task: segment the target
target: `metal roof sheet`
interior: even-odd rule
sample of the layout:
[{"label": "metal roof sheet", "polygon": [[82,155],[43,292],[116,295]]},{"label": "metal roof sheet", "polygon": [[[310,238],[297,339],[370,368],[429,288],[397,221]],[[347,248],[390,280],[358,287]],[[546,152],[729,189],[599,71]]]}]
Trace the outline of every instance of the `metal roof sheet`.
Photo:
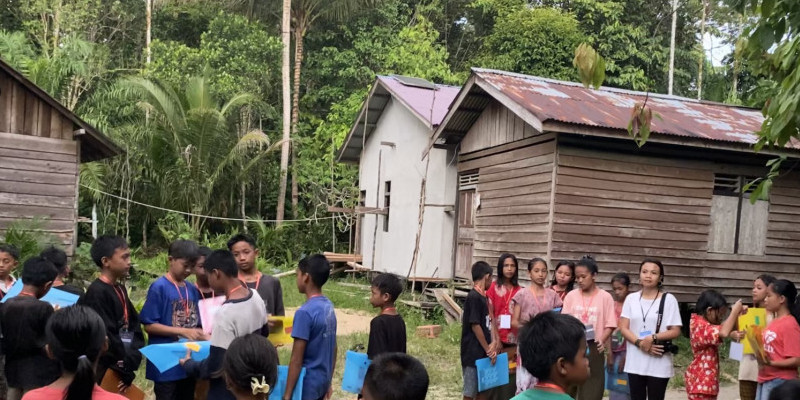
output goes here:
[{"label": "metal roof sheet", "polygon": [[[408,84],[406,77],[396,76],[378,76],[372,90],[365,101],[360,113],[338,153],[338,161],[345,162],[357,162],[360,157],[362,142],[364,133],[369,138],[388,102],[388,98],[392,97],[406,107],[425,124],[434,128],[440,124],[447,113],[451,104],[460,91],[461,87],[435,84],[435,90],[423,87],[418,84]],[[368,120],[365,127],[364,120]]]},{"label": "metal roof sheet", "polygon": [[[655,133],[730,142],[752,144],[759,140],[756,132],[760,130],[764,119],[760,110],[667,95],[632,91],[603,87],[593,90],[576,83],[559,81],[501,71],[482,69],[473,69],[474,75],[524,108],[542,122],[553,121],[599,127],[626,130],[632,114],[632,109],[636,103],[645,101],[660,118],[653,117],[651,129]],[[800,150],[800,142],[793,140],[786,146]]]}]

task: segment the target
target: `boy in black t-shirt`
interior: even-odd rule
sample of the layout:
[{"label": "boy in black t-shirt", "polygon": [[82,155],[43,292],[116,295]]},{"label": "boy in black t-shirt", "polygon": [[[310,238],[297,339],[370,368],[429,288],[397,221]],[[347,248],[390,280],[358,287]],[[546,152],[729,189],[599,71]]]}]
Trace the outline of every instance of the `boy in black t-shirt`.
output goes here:
[{"label": "boy in black t-shirt", "polygon": [[22,290],[17,296],[8,300],[3,306],[2,312],[3,344],[6,356],[6,375],[9,387],[8,399],[20,399],[25,392],[48,385],[60,377],[60,368],[58,363],[48,357],[45,348],[45,328],[48,320],[54,311],[50,304],[40,300],[50,289],[58,273],[54,265],[42,257],[33,257],[24,263],[21,277],[24,283]]},{"label": "boy in black t-shirt", "polygon": [[99,314],[105,323],[109,350],[98,359],[97,374],[98,383],[102,381],[108,369],[112,369],[118,373],[122,382],[119,392],[125,392],[132,384],[142,359],[139,349],[145,344],[138,313],[131,302],[125,286],[121,281],[128,276],[130,268],[130,250],[126,241],[118,236],[104,235],[99,237],[93,242],[90,252],[93,260],[100,270],[100,277],[90,284],[85,294],[78,300],[78,304],[89,307]]},{"label": "boy in black t-shirt", "polygon": [[370,302],[372,306],[381,310],[380,314],[373,319],[370,324],[370,332],[367,352],[369,359],[374,360],[376,356],[384,353],[395,352],[406,353],[406,328],[403,318],[397,313],[395,302],[402,291],[402,286],[398,278],[391,274],[382,274],[377,276],[372,280]]},{"label": "boy in black t-shirt", "polygon": [[482,399],[486,397],[478,392],[478,381],[476,365],[476,361],[489,356],[494,364],[497,353],[491,344],[492,336],[492,325],[486,293],[491,284],[492,268],[486,262],[478,261],[472,267],[473,289],[469,292],[464,306],[461,342],[461,359],[463,375],[463,393],[464,399]]}]

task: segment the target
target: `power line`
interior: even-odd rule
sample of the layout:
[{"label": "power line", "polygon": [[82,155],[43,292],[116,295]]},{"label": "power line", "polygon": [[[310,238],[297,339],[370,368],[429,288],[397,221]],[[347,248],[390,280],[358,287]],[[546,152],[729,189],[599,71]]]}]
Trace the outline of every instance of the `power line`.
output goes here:
[{"label": "power line", "polygon": [[[80,184],[82,187],[113,198],[144,207],[162,211],[175,213],[188,216],[227,221],[246,222],[255,222],[274,223],[279,222],[276,220],[267,220],[235,218],[211,216],[174,210],[158,206],[147,204],[123,197],[94,188],[88,186],[84,184]],[[288,220],[284,219],[282,222],[309,222],[322,220],[335,219],[339,217],[335,216],[329,216],[327,217],[319,217],[300,219]]]}]

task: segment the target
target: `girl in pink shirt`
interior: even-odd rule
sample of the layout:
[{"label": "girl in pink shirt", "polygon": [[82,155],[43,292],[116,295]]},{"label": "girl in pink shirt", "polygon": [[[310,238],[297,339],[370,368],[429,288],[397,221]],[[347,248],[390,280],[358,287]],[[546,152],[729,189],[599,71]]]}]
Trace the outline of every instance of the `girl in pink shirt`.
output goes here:
[{"label": "girl in pink shirt", "polygon": [[572,396],[578,400],[601,400],[604,394],[605,374],[605,360],[603,355],[610,335],[617,326],[614,309],[614,301],[610,293],[597,287],[595,280],[599,271],[596,261],[590,256],[585,256],[575,265],[575,276],[579,290],[574,290],[565,296],[562,312],[578,318],[585,326],[588,345],[590,351],[589,358],[591,374],[590,379],[578,388],[577,397]]},{"label": "girl in pink shirt", "polygon": [[122,395],[107,392],[96,385],[95,369],[99,358],[108,348],[105,325],[100,316],[90,308],[76,305],[57,310],[50,318],[46,328],[47,343],[46,350],[50,357],[60,362],[62,373],[61,377],[48,386],[28,391],[21,400],[49,400],[53,399],[76,400],[126,400]]},{"label": "girl in pink shirt", "polygon": [[[513,314],[511,321],[512,328],[519,329],[537,315],[546,312],[551,312],[555,309],[562,307],[562,302],[557,293],[544,287],[548,272],[547,262],[541,258],[532,258],[528,264],[528,270],[531,280],[531,284],[528,288],[520,289],[512,299]],[[521,357],[517,357],[516,387],[517,394],[532,388],[536,384],[536,380],[522,365]]]},{"label": "girl in pink shirt", "polygon": [[767,400],[771,391],[786,381],[798,379],[798,367],[800,367],[800,318],[800,306],[797,302],[797,289],[793,283],[783,278],[772,283],[768,288],[764,304],[767,311],[776,313],[775,318],[763,332],[763,341],[766,358],[755,352],[759,366],[758,383],[756,400]]}]

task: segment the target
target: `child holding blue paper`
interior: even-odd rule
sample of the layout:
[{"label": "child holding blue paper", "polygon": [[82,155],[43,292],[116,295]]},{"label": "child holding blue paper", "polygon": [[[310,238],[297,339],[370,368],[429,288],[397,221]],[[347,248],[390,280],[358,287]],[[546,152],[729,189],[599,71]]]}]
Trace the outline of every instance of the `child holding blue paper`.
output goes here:
[{"label": "child holding blue paper", "polygon": [[48,385],[60,377],[59,364],[48,357],[44,349],[46,324],[54,310],[50,304],[40,300],[50,289],[58,273],[55,267],[42,257],[32,257],[24,263],[21,277],[24,283],[22,290],[17,296],[9,299],[2,307],[2,320],[3,344],[6,357],[6,375],[9,387],[7,399],[18,400],[27,391]]},{"label": "child holding blue paper", "polygon": [[222,370],[227,385],[233,393],[237,400],[266,400],[271,390],[275,387],[278,373],[278,356],[275,347],[261,335],[250,334],[233,340],[225,354]]},{"label": "child holding blue paper", "polygon": [[296,273],[296,281],[299,292],[305,295],[307,300],[297,311],[294,316],[292,335],[294,339],[285,392],[282,400],[291,400],[299,379],[303,367],[307,370],[302,385],[302,400],[317,400],[330,397],[332,390],[332,382],[337,354],[336,340],[337,322],[332,302],[322,294],[322,287],[328,280],[330,273],[330,264],[322,254],[315,254],[304,258],[299,263]]},{"label": "child holding blue paper", "polygon": [[218,374],[222,366],[226,352],[230,345],[236,338],[252,333],[259,333],[267,317],[266,307],[260,296],[238,279],[238,269],[233,254],[226,250],[218,250],[211,253],[206,259],[204,265],[210,286],[214,291],[226,294],[226,300],[215,315],[210,343],[209,357],[199,362],[191,359],[191,352],[187,351],[187,356],[179,361],[189,377],[210,380],[208,395],[208,399],[219,400],[235,400],[235,396],[227,389],[225,379]]},{"label": "child holding blue paper", "polygon": [[473,281],[473,289],[468,293],[463,312],[463,319],[461,339],[461,360],[463,379],[463,393],[464,399],[485,399],[485,394],[478,391],[478,377],[476,365],[477,360],[489,357],[494,362],[497,356],[496,349],[491,340],[496,337],[496,326],[491,319],[488,300],[485,293],[491,285],[492,269],[487,262],[479,261],[472,266],[471,273]]},{"label": "child holding blue paper", "polygon": [[743,305],[741,300],[736,302],[727,318],[722,321],[728,311],[728,305],[723,295],[713,289],[702,292],[696,303],[695,313],[691,315],[690,324],[690,337],[693,359],[685,373],[685,383],[689,400],[711,400],[716,399],[719,391],[719,358],[718,349],[723,339],[729,336],[733,332],[739,316],[746,312],[747,308]]},{"label": "child holding blue paper", "polygon": [[101,356],[98,362],[97,373],[98,383],[102,381],[108,369],[112,369],[119,375],[122,385],[119,391],[124,393],[132,384],[142,359],[139,349],[144,346],[144,338],[141,328],[138,312],[131,302],[125,285],[121,283],[129,274],[131,253],[128,244],[122,237],[110,235],[102,235],[93,242],[90,252],[93,261],[100,269],[100,277],[90,284],[85,294],[78,300],[78,304],[92,308],[103,320],[106,326],[106,335],[108,339],[108,351]]},{"label": "child holding blue paper", "polygon": [[[199,326],[198,302],[201,294],[192,283],[185,280],[191,273],[193,267],[199,256],[199,248],[195,242],[188,240],[177,240],[170,245],[168,253],[169,268],[167,273],[152,283],[140,314],[141,321],[149,337],[149,344],[158,344],[175,342],[182,338],[193,341],[208,340]],[[146,378],[153,381],[156,400],[193,400],[196,382],[194,378],[187,377],[185,370],[179,365],[160,373],[155,365],[147,360]]]},{"label": "child holding blue paper", "polygon": [[[607,367],[607,371],[611,378],[607,376],[607,380],[616,378],[625,380],[627,383],[627,376],[624,371],[627,343],[619,328],[612,332],[611,339],[610,352],[606,352]],[[629,274],[624,273],[618,273],[612,278],[611,283],[614,300],[614,309],[615,317],[618,323],[621,316],[622,310],[625,300],[630,293],[630,286],[631,282]],[[623,391],[615,390],[607,385],[609,392],[609,400],[630,400],[629,391]]]}]

